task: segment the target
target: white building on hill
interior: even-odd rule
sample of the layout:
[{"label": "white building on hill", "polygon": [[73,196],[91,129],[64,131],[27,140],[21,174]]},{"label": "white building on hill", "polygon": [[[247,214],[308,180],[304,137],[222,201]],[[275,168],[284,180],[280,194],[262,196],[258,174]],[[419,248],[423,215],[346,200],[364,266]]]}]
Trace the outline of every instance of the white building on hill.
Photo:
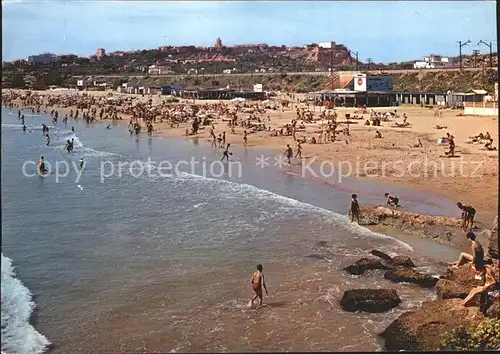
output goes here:
[{"label": "white building on hill", "polygon": [[453,67],[454,65],[453,60],[450,58],[432,54],[432,55],[424,57],[424,61],[418,61],[414,63],[414,68],[417,69],[425,69],[444,68]]}]

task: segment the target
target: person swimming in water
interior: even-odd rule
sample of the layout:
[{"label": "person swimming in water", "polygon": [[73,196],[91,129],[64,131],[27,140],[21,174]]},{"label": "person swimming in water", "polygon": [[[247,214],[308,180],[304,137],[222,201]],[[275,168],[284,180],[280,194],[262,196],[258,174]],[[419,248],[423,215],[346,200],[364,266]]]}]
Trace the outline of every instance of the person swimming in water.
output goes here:
[{"label": "person swimming in water", "polygon": [[46,146],[49,146],[50,144],[50,138],[49,134],[46,134]]},{"label": "person swimming in water", "polygon": [[259,264],[258,266],[257,264],[257,271],[252,274],[251,282],[253,290],[254,290],[255,294],[255,296],[251,299],[250,303],[252,306],[254,302],[258,297],[260,301],[258,306],[262,306],[263,300],[263,295],[262,288],[263,286],[266,292],[266,295],[268,295],[268,291],[265,283],[263,271],[263,266]]},{"label": "person swimming in water", "polygon": [[44,156],[41,156],[40,160],[38,161],[38,165],[39,175],[42,176],[47,173],[47,169],[45,167]]},{"label": "person swimming in water", "polygon": [[68,153],[72,152],[71,151],[71,141],[68,139],[66,143],[65,147]]}]

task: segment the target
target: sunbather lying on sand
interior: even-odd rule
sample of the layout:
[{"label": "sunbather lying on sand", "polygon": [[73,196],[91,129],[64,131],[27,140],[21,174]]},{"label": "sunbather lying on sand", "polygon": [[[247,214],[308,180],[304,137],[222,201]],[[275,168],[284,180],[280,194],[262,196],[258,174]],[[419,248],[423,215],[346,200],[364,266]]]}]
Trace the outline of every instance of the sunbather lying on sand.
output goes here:
[{"label": "sunbather lying on sand", "polygon": [[423,145],[420,139],[417,139],[417,144],[415,144],[409,147],[415,148],[419,148],[424,146]]}]

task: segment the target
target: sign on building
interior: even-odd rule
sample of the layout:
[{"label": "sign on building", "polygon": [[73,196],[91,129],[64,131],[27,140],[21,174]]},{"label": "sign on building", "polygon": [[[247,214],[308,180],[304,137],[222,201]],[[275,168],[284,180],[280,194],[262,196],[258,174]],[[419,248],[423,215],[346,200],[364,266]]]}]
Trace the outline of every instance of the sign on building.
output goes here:
[{"label": "sign on building", "polygon": [[77,80],[77,86],[83,86],[83,80]]},{"label": "sign on building", "polygon": [[254,84],[254,92],[263,92],[263,85],[261,84]]},{"label": "sign on building", "polygon": [[361,91],[359,92],[367,91],[367,79],[366,74],[357,74],[353,76],[354,86],[354,91]]},{"label": "sign on building", "polygon": [[392,92],[392,77],[388,76],[378,76],[374,77],[368,77],[367,88],[368,91],[391,92]]}]

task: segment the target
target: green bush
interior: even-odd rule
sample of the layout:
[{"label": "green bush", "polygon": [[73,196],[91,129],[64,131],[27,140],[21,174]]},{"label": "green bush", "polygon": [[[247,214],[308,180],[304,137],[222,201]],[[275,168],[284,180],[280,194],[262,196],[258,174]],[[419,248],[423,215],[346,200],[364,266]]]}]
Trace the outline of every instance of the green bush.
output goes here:
[{"label": "green bush", "polygon": [[486,319],[477,326],[467,329],[463,327],[459,327],[453,331],[446,334],[444,339],[441,343],[441,350],[457,350],[461,351],[472,350],[498,350],[500,347],[500,321],[497,319]]}]

